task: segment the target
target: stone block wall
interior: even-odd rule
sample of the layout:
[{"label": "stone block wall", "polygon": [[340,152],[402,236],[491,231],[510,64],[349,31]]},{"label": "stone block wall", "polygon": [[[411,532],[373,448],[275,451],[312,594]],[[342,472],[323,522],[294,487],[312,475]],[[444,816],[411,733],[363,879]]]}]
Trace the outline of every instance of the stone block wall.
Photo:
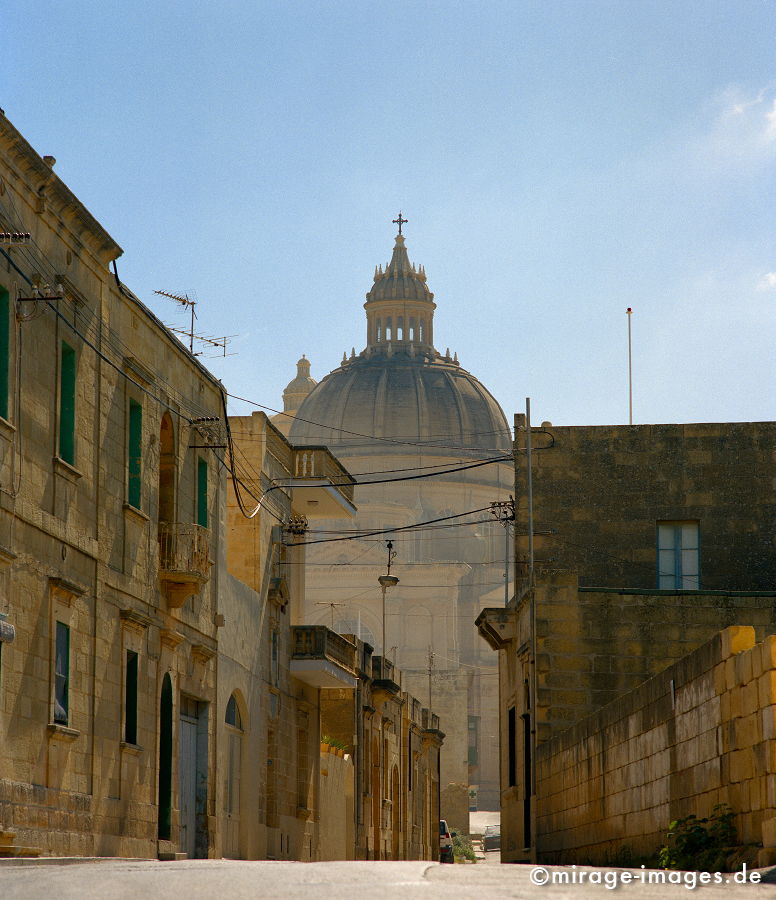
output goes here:
[{"label": "stone block wall", "polygon": [[[754,626],[756,639],[763,639],[767,633],[776,632],[776,592],[709,592],[579,588],[573,575],[542,579],[536,587],[537,639],[538,737],[541,741],[579,721],[666,668],[713,637],[721,629],[743,621]],[[527,626],[527,610],[520,610],[524,633]]]},{"label": "stone block wall", "polygon": [[[698,521],[700,540],[700,587],[709,590],[773,590],[776,561],[776,545],[771,541],[775,508],[772,490],[765,488],[776,461],[776,423],[772,422],[549,427],[533,434],[533,487],[536,566],[542,569],[579,572],[581,585],[653,589],[657,584],[656,521]],[[516,497],[523,498],[518,506],[518,535],[527,535],[525,433],[520,433],[516,446]],[[518,577],[526,575],[527,537],[517,538]]]},{"label": "stone block wall", "polygon": [[547,862],[606,864],[626,849],[636,855],[653,855],[663,843],[670,821],[691,814],[706,817],[717,803],[728,803],[735,813],[739,839],[743,843],[776,843],[776,634],[755,645],[755,630],[749,626],[731,626],[673,665],[569,729],[540,745],[537,750],[537,856]]}]

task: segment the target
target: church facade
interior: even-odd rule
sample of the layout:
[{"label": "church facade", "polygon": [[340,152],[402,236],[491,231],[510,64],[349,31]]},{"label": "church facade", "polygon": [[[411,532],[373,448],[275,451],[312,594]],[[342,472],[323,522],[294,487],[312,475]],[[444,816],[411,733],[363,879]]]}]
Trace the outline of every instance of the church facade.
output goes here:
[{"label": "church facade", "polygon": [[[461,366],[456,355],[434,349],[434,296],[428,286],[425,270],[409,261],[404,235],[399,233],[388,265],[376,267],[373,286],[366,296],[367,335],[364,350],[345,355],[340,366],[316,384],[306,357],[299,360],[297,376],[284,391],[284,412],[272,420],[296,445],[329,446],[356,479],[357,516],[352,531],[343,532],[334,522],[308,532],[306,621],[324,623],[359,637],[397,665],[405,688],[438,713],[446,736],[442,759],[442,814],[454,828],[467,831],[469,805],[495,809],[498,803],[497,712],[497,671],[492,658],[470,624],[482,607],[504,602],[504,531],[490,513],[490,503],[507,500],[512,482],[510,430],[499,404],[478,380]],[[386,571],[390,551],[392,572],[400,580],[383,594],[377,578]]]}]

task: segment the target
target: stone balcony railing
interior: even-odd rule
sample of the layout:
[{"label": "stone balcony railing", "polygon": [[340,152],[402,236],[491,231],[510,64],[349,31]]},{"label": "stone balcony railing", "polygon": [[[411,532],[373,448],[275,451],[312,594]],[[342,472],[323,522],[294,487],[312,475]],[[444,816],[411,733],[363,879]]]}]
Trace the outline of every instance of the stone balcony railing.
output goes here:
[{"label": "stone balcony railing", "polygon": [[312,447],[306,448],[294,447],[293,477],[301,479],[319,479],[328,480],[333,486],[337,487],[344,497],[352,504],[354,499],[354,486],[352,477],[326,447]]},{"label": "stone balcony railing", "polygon": [[332,631],[325,626],[316,625],[292,626],[292,659],[297,660],[327,660],[343,668],[352,674],[356,674],[357,670],[356,646],[344,637]]},{"label": "stone balcony railing", "polygon": [[158,529],[159,545],[159,574],[161,585],[169,606],[175,608],[182,606],[188,598],[198,593],[202,586],[208,581],[210,573],[210,534],[206,528],[192,523],[167,523],[161,522]]}]

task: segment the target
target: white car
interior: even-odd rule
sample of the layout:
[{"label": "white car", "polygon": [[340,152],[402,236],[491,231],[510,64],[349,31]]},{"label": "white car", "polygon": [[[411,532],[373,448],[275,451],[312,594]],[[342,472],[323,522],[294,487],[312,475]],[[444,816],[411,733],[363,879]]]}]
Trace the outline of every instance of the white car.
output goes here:
[{"label": "white car", "polygon": [[446,820],[440,820],[440,848],[439,861],[442,863],[453,863],[454,859],[452,835],[448,827]]}]

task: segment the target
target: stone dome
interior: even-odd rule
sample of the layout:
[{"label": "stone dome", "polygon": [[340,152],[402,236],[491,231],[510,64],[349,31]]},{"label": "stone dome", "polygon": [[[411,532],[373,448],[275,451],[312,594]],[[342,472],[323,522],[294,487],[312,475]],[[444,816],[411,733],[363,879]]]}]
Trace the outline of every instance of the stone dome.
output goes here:
[{"label": "stone dome", "polygon": [[421,448],[438,455],[481,455],[483,451],[511,452],[510,432],[504,414],[496,400],[475,377],[447,357],[412,356],[401,351],[395,353],[356,357],[329,374],[310,392],[299,409],[290,433],[291,442],[298,445],[326,445],[342,457],[378,454],[418,453]]},{"label": "stone dome", "polygon": [[297,376],[289,382],[283,392],[284,407],[284,411],[292,411],[298,408],[302,402],[315,386],[317,383],[310,375],[310,362],[304,354],[301,359],[297,361]]},{"label": "stone dome", "polygon": [[511,452],[511,433],[500,405],[477,379],[461,367],[448,350],[443,357],[433,346],[433,316],[436,305],[426,283],[425,271],[409,262],[403,234],[397,236],[392,258],[385,271],[376,268],[373,289],[366,295],[367,347],[357,356],[355,351],[308,393],[297,412],[288,437],[296,445],[326,445],[344,458],[352,456],[415,453],[423,449],[435,455],[482,455],[483,451]]}]

